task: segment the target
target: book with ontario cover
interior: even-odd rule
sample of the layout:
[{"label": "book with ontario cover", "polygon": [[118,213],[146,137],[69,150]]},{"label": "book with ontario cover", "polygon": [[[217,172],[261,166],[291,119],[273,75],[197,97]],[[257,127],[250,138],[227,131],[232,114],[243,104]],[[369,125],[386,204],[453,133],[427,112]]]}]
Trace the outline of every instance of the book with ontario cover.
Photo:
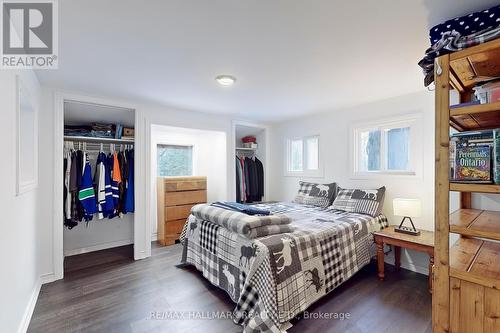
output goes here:
[{"label": "book with ontario cover", "polygon": [[490,146],[477,146],[475,147],[456,147],[455,170],[455,176],[453,181],[458,182],[469,182],[492,183],[491,160],[492,158]]}]

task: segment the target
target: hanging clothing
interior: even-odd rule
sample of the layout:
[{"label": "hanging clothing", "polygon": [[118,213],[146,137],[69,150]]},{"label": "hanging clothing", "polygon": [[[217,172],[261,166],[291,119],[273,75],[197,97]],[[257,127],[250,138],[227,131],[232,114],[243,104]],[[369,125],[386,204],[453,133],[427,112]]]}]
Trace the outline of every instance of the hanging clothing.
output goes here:
[{"label": "hanging clothing", "polygon": [[119,164],[117,154],[115,151],[113,154],[112,182],[111,181],[113,197],[115,210],[115,214],[116,214],[120,213],[118,209],[120,204],[120,194],[119,187],[122,180],[121,181],[121,176]]},{"label": "hanging clothing", "polygon": [[236,156],[235,161],[236,185],[236,201],[242,203],[248,203],[262,201],[262,197],[264,196],[264,170],[263,163],[255,157],[251,158],[247,157],[240,157]]},{"label": "hanging clothing", "polygon": [[247,168],[248,172],[248,189],[247,194],[248,192],[247,202],[252,202],[257,201],[258,188],[257,171],[256,167],[255,162],[252,158],[245,158],[245,164]]},{"label": "hanging clothing", "polygon": [[64,225],[69,229],[75,228],[79,222],[92,220],[95,213],[97,219],[112,218],[127,213],[131,213],[135,211],[134,196],[134,150],[128,150],[107,154],[101,151],[96,156],[94,177],[92,177],[92,169],[88,152],[80,150],[67,150],[64,155],[63,176],[64,191],[63,206]]},{"label": "hanging clothing", "polygon": [[94,175],[95,183],[97,180],[97,201],[98,219],[102,219],[109,216],[113,213],[114,207],[111,188],[111,184],[110,173],[107,167],[106,162],[106,155],[102,152],[100,152],[97,159],[95,177]]},{"label": "hanging clothing", "polygon": [[65,153],[64,164],[65,169],[64,176],[64,214],[64,225],[69,229],[74,228],[78,223],[75,216],[76,208],[74,208],[75,203],[75,199],[74,199],[77,195],[77,190],[76,182],[72,183],[71,179],[72,171],[76,176],[76,167],[73,163],[75,159],[76,154],[71,149]]},{"label": "hanging clothing", "polygon": [[247,189],[246,185],[247,177],[247,173],[245,167],[244,158],[239,158],[240,162],[242,175],[241,180],[241,189],[242,201],[245,202],[247,201]]},{"label": "hanging clothing", "polygon": [[79,190],[79,194],[78,198],[83,208],[84,212],[84,220],[88,221],[92,220],[93,216],[97,211],[95,194],[93,185],[91,169],[90,163],[86,154],[85,153],[84,160],[83,171],[81,181],[81,186]]},{"label": "hanging clothing", "polygon": [[250,184],[251,184],[249,167],[250,167],[248,162],[245,157],[242,160],[244,166],[245,178],[245,186],[246,202],[252,202],[251,198],[250,189]]},{"label": "hanging clothing", "polygon": [[65,166],[64,170],[64,184],[65,188],[64,197],[64,209],[65,219],[67,220],[71,220],[71,203],[70,180],[71,170],[72,152],[68,150],[65,154],[64,161]]},{"label": "hanging clothing", "polygon": [[79,191],[81,187],[83,163],[83,151],[74,151],[71,156],[71,165],[69,186],[71,194],[71,223],[69,223],[68,227],[71,228],[75,226],[82,220],[84,216],[84,212],[83,207],[79,199]]},{"label": "hanging clothing", "polygon": [[125,152],[121,151],[117,154],[118,163],[120,171],[121,179],[121,181],[118,186],[119,198],[120,198],[118,204],[118,212],[120,217],[122,217],[124,212],[124,205],[125,201],[124,200],[125,196],[126,184],[127,180],[126,169],[126,159]]},{"label": "hanging clothing", "polygon": [[255,158],[255,162],[257,174],[258,189],[257,194],[256,201],[262,201],[262,199],[264,195],[264,169],[263,164],[256,156]]},{"label": "hanging clothing", "polygon": [[129,150],[126,152],[128,171],[128,177],[127,181],[124,201],[125,201],[124,208],[124,213],[131,213],[135,211],[135,196],[134,191],[135,187],[134,182],[135,181],[134,174],[134,150]]},{"label": "hanging clothing", "polygon": [[241,202],[241,189],[240,185],[241,175],[241,166],[238,158],[236,155],[235,165],[236,183],[236,202]]}]

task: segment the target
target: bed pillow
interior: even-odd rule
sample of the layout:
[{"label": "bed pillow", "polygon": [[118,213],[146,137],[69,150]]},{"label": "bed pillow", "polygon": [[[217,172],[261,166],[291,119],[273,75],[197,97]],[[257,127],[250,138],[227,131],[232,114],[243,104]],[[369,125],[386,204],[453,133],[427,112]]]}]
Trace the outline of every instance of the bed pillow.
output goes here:
[{"label": "bed pillow", "polygon": [[335,197],[337,191],[337,187],[336,183],[322,184],[299,181],[299,189],[294,201],[296,203],[316,206],[325,208],[331,205]]},{"label": "bed pillow", "polygon": [[366,214],[374,217],[380,214],[383,206],[385,191],[385,186],[378,189],[369,190],[365,189],[344,189],[339,187],[337,195],[331,207],[331,208],[348,212]]}]

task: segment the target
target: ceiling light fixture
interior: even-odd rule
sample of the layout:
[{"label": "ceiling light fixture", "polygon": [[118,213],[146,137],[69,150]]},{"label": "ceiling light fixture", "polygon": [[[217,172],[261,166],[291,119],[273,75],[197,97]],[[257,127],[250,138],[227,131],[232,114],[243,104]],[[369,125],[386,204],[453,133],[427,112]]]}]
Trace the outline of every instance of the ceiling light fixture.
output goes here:
[{"label": "ceiling light fixture", "polygon": [[230,86],[234,84],[236,80],[236,78],[230,75],[220,75],[215,78],[215,79],[220,85],[225,86]]}]

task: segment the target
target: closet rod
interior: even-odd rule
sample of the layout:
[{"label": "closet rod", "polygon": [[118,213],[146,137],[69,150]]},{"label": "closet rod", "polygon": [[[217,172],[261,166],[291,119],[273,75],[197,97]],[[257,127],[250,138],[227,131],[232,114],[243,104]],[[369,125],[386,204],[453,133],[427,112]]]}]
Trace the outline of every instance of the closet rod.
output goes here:
[{"label": "closet rod", "polygon": [[101,143],[109,143],[134,144],[134,140],[126,139],[103,138],[98,137],[94,137],[72,136],[64,136],[64,141],[82,142]]}]

